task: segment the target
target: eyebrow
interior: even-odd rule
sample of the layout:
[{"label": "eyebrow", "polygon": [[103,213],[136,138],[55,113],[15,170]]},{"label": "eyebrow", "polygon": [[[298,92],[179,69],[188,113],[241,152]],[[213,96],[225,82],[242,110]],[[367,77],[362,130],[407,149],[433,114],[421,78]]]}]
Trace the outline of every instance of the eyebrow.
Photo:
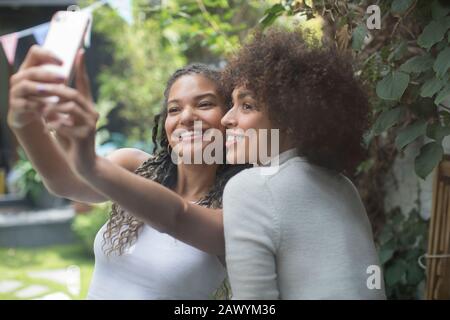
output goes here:
[{"label": "eyebrow", "polygon": [[[213,93],[204,93],[206,94],[202,94],[194,97],[193,99],[196,100],[200,100],[207,97],[216,98],[217,98],[217,95]],[[166,103],[169,104],[175,102],[179,102],[179,99],[173,99],[171,100],[170,100]]]},{"label": "eyebrow", "polygon": [[252,93],[249,91],[244,91],[240,92],[237,96],[237,99],[242,99],[248,96],[252,97]]}]

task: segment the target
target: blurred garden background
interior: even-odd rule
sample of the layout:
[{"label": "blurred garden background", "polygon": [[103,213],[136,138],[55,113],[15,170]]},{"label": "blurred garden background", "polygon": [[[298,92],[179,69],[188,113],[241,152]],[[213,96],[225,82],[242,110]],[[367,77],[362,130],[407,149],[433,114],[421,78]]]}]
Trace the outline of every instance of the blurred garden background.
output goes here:
[{"label": "blurred garden background", "polygon": [[[392,299],[424,299],[425,271],[418,263],[419,257],[426,253],[430,213],[432,209],[432,171],[446,153],[450,153],[450,104],[449,68],[450,64],[450,10],[446,1],[412,0],[377,1],[303,0],[158,0],[107,1],[94,11],[90,46],[87,50],[87,64],[97,108],[101,116],[98,127],[97,152],[104,155],[120,147],[135,147],[150,152],[153,146],[150,139],[154,116],[161,107],[165,83],[172,72],[189,62],[202,62],[221,68],[254,28],[266,28],[273,25],[308,30],[310,37],[335,42],[339,49],[350,53],[356,58],[355,72],[367,88],[371,101],[374,124],[366,136],[367,158],[352,177],[365,203],[373,228],[385,277],[388,297]],[[18,68],[30,46],[39,42],[39,37],[32,33],[17,40],[13,62],[9,63],[4,50],[0,50],[0,233],[0,299],[85,299],[94,264],[92,249],[95,234],[108,217],[109,203],[94,207],[57,198],[47,192],[6,125],[9,76]],[[0,36],[9,34],[48,22],[54,12],[75,4],[83,9],[97,1],[89,0],[76,1],[0,0]],[[124,2],[131,4],[131,15],[123,12]]]}]

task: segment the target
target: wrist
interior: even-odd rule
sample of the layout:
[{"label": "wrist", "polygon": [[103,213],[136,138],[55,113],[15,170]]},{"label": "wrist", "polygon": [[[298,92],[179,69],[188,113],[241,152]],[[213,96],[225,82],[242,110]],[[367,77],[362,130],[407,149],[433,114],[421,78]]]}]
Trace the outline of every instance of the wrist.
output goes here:
[{"label": "wrist", "polygon": [[75,169],[78,174],[83,178],[86,180],[90,180],[98,176],[101,171],[101,157],[98,157],[95,153],[93,156],[87,157],[80,162],[76,163],[76,167]]},{"label": "wrist", "polygon": [[30,127],[38,127],[40,128],[44,126],[42,119],[34,116],[31,118],[26,120],[22,119],[20,120],[11,113],[8,113],[7,118],[7,123],[10,129],[14,132],[24,130],[29,128]]},{"label": "wrist", "polygon": [[48,134],[49,132],[44,123],[41,119],[34,119],[36,120],[29,121],[25,123],[26,122],[16,122],[7,120],[7,124],[10,129],[18,138],[22,136],[32,136],[35,134],[42,134],[40,133]]}]

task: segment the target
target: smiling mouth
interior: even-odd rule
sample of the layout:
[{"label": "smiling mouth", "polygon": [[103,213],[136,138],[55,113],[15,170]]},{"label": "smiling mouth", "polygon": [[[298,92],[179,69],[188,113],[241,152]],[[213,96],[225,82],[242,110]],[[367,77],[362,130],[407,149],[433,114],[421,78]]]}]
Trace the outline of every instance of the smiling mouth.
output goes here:
[{"label": "smiling mouth", "polygon": [[204,131],[202,130],[198,131],[190,130],[191,131],[186,131],[182,133],[178,136],[179,141],[182,142],[188,142],[196,140],[203,140],[203,135]]},{"label": "smiling mouth", "polygon": [[228,148],[237,143],[238,142],[243,141],[243,140],[245,136],[242,134],[230,134],[232,135],[227,135],[226,140],[226,148]]}]

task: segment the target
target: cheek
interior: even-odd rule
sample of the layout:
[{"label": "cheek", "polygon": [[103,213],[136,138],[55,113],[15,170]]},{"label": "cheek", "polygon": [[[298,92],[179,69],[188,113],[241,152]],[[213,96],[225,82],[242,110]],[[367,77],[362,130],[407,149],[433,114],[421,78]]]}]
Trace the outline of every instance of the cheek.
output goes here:
[{"label": "cheek", "polygon": [[217,108],[209,111],[202,114],[201,119],[207,126],[221,130],[223,132],[225,132],[225,127],[222,125],[221,120],[225,113],[221,108]]},{"label": "cheek", "polygon": [[259,112],[251,112],[253,113],[239,115],[237,118],[238,127],[244,130],[253,129],[266,129],[270,128],[269,124],[266,118],[263,113]]},{"label": "cheek", "polygon": [[170,144],[172,145],[172,141],[171,136],[174,131],[176,128],[176,122],[168,117],[167,118],[165,122],[165,131]]}]

